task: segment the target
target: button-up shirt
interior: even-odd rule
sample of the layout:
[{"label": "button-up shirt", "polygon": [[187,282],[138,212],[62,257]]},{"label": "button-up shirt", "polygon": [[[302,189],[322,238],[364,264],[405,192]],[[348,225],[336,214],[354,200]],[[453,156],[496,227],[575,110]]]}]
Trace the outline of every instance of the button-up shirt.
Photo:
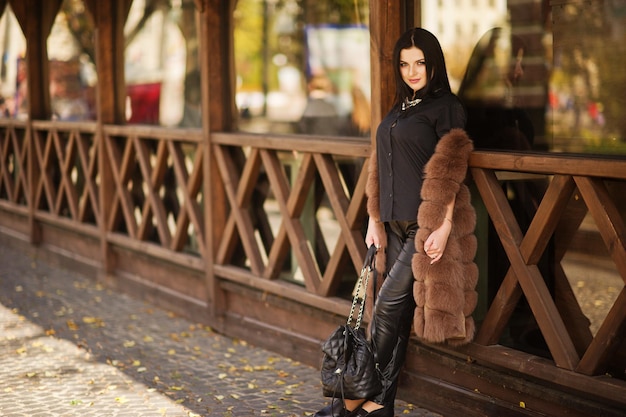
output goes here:
[{"label": "button-up shirt", "polygon": [[424,166],[433,154],[438,140],[453,128],[464,128],[466,120],[464,108],[456,96],[450,93],[435,97],[428,97],[416,105],[403,110],[398,105],[389,112],[379,125],[376,139],[380,194],[380,208],[381,222],[416,220],[418,208],[421,203],[421,190]]}]

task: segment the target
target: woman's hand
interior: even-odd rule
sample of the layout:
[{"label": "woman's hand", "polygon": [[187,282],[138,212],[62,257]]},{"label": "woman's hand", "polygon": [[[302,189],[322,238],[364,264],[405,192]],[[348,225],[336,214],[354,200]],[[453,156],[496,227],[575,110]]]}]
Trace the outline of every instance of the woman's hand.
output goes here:
[{"label": "woman's hand", "polygon": [[368,222],[368,226],[365,238],[365,242],[368,249],[371,245],[375,245],[378,250],[381,246],[381,242],[383,241],[383,236],[380,235],[380,228],[376,226],[376,220],[370,217]]},{"label": "woman's hand", "polygon": [[446,218],[443,222],[442,225],[431,233],[424,243],[424,250],[426,254],[431,260],[431,265],[440,260],[445,250],[452,226],[452,222]]}]

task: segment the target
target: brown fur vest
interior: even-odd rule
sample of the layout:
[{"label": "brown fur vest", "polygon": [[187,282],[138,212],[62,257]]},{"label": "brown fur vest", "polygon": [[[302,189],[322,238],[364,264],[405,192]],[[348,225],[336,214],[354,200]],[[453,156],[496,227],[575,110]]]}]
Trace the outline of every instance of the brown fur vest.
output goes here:
[{"label": "brown fur vest", "polygon": [[[422,200],[417,217],[419,229],[415,237],[416,251],[412,264],[415,280],[413,293],[417,306],[414,316],[414,330],[418,337],[433,343],[447,342],[454,345],[469,343],[474,336],[475,326],[471,315],[476,305],[477,295],[475,288],[478,278],[478,269],[473,260],[476,252],[477,242],[474,233],[476,216],[465,181],[469,156],[473,149],[472,142],[463,129],[454,129],[441,138],[433,155],[424,168],[424,180],[421,192]],[[452,228],[443,257],[433,266],[423,250],[423,244],[432,231],[438,228],[444,221],[445,207],[455,198]],[[380,221],[378,170],[375,150],[369,160],[369,176],[366,188],[368,213],[376,222],[376,227],[380,228],[381,236],[386,236],[383,225]],[[386,242],[381,242],[382,248],[378,252],[376,260],[377,268],[382,276],[386,263]],[[374,288],[368,288],[368,300],[372,299]],[[371,303],[368,307],[368,319],[371,315]],[[380,289],[381,281],[375,290]]]}]

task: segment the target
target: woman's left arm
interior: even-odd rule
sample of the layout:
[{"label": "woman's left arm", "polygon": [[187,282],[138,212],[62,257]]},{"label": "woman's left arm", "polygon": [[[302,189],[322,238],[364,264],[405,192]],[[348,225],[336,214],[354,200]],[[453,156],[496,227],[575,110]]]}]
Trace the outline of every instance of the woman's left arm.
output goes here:
[{"label": "woman's left arm", "polygon": [[433,264],[441,259],[446,247],[449,236],[451,232],[453,221],[453,215],[455,203],[455,198],[446,206],[445,216],[442,224],[435,230],[431,233],[424,243],[424,250],[428,257],[431,258],[431,264]]}]

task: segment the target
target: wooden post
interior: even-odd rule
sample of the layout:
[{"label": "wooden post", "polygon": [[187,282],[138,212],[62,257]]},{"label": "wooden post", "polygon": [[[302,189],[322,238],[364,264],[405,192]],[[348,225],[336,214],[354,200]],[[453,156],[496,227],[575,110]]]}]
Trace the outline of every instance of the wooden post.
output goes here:
[{"label": "wooden post", "polygon": [[123,30],[125,21],[131,4],[131,0],[119,0],[108,2],[91,0],[86,3],[92,14],[96,23],[96,67],[98,78],[96,98],[97,126],[96,136],[98,153],[98,161],[100,177],[100,190],[99,194],[100,202],[101,221],[99,225],[101,250],[102,270],[105,275],[114,268],[114,261],[110,252],[107,236],[108,230],[107,226],[115,189],[110,163],[106,151],[106,144],[103,128],[104,124],[123,124],[125,120],[124,34]]},{"label": "wooden post", "polygon": [[371,54],[371,127],[371,136],[372,144],[375,145],[376,128],[386,113],[390,110],[395,94],[395,82],[393,68],[393,50],[395,43],[404,30],[404,16],[405,8],[402,1],[370,1],[370,32]]},{"label": "wooden post", "polygon": [[224,188],[213,153],[211,139],[212,132],[227,131],[232,130],[236,108],[234,103],[235,77],[233,53],[233,13],[236,1],[208,0],[196,0],[200,23],[200,60],[202,95],[203,145],[204,204],[206,251],[204,257],[206,264],[206,274],[207,302],[212,326],[219,330],[222,325],[220,317],[225,308],[225,298],[214,272],[214,262],[217,246],[214,242],[219,242],[223,234],[227,216],[226,198]]},{"label": "wooden post", "polygon": [[26,39],[27,47],[25,61],[27,77],[27,89],[26,98],[28,102],[28,121],[27,131],[29,168],[28,172],[29,194],[29,224],[30,242],[35,245],[41,241],[41,230],[35,220],[35,184],[39,179],[40,171],[35,153],[34,136],[31,121],[39,119],[49,119],[51,115],[51,106],[49,90],[49,62],[47,52],[47,39],[61,4],[61,0],[53,0],[42,2],[38,0],[11,1],[12,7]]}]

